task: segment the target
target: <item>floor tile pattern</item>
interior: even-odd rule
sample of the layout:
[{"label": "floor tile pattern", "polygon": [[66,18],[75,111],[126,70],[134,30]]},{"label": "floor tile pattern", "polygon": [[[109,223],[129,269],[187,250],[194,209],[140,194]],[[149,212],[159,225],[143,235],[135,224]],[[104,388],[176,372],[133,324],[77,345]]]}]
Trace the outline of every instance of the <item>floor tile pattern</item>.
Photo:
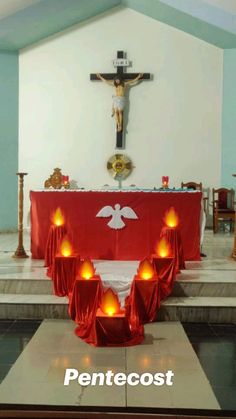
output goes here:
[{"label": "floor tile pattern", "polygon": [[236,324],[197,324],[185,323],[183,326],[205,372],[222,409],[229,410],[236,410]]}]

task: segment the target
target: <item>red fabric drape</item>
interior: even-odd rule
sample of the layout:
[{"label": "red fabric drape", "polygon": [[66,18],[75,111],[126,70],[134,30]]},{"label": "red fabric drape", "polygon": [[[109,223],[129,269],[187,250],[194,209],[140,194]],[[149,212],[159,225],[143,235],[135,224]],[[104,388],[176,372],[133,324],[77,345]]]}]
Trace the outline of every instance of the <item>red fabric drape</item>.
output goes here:
[{"label": "red fabric drape", "polygon": [[102,283],[100,277],[97,275],[92,278],[88,280],[80,279],[77,278],[74,283],[73,289],[69,297],[69,303],[68,312],[71,319],[78,323],[80,331],[80,337],[85,336],[90,332],[86,329],[89,329],[95,318],[97,310],[101,302],[102,290]]},{"label": "red fabric drape", "polygon": [[51,266],[56,255],[59,249],[59,246],[63,237],[64,237],[66,233],[66,229],[65,225],[58,226],[54,225],[51,225],[49,229],[46,245],[45,254],[45,264],[46,268]]},{"label": "red fabric drape", "polygon": [[165,298],[170,295],[173,289],[173,284],[176,276],[175,267],[175,258],[171,257],[162,258],[154,255],[152,260],[156,270],[158,276],[160,289],[160,298],[161,300]]},{"label": "red fabric drape", "polygon": [[[164,214],[172,205],[180,218],[180,227],[184,253],[186,260],[200,260],[199,246],[200,240],[200,227],[201,192],[124,192],[113,192],[49,191],[47,192],[30,192],[31,206],[31,249],[33,258],[44,258],[47,238],[52,213],[58,206],[62,209],[67,229],[73,233],[71,238],[76,250],[82,258],[89,257],[94,259],[141,260],[153,253],[162,228]],[[126,226],[119,230],[112,229],[107,225],[111,218],[100,218],[95,215],[105,206],[113,207],[118,203],[121,207],[130,206],[137,213],[138,220],[123,218]]]},{"label": "red fabric drape", "polygon": [[176,273],[179,273],[181,269],[185,269],[185,261],[183,249],[182,239],[180,231],[178,228],[172,228],[164,226],[161,231],[161,233],[160,238],[165,237],[169,244],[170,244],[175,262]]},{"label": "red fabric drape", "polygon": [[126,300],[126,307],[129,314],[131,327],[134,328],[138,328],[140,324],[151,322],[155,320],[157,316],[157,311],[160,306],[160,293],[159,282],[157,278],[146,280],[141,279],[137,276],[135,276],[132,283],[131,288],[130,294]]},{"label": "red fabric drape", "polygon": [[[128,319],[123,311],[123,313],[116,314],[110,317],[105,314],[99,309],[98,309],[93,323],[88,336],[82,338],[86,341],[86,342],[94,346],[128,346],[140,344],[144,338],[144,332],[142,324],[137,328],[135,330],[131,330]],[[75,329],[76,335],[80,337],[80,329],[79,327]]]},{"label": "red fabric drape", "polygon": [[77,273],[78,266],[80,260],[78,255],[73,255],[68,257],[64,257],[56,254],[52,267],[52,277],[55,295],[60,296],[67,296],[72,290],[73,286]]}]

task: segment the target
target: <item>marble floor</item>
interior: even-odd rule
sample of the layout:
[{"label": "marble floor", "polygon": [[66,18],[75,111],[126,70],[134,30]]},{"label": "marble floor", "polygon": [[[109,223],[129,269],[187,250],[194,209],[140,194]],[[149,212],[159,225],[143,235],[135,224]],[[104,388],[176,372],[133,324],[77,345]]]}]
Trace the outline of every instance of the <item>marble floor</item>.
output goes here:
[{"label": "marble floor", "polygon": [[186,333],[197,355],[203,369],[210,383],[216,397],[222,409],[236,411],[236,324],[208,324],[184,323],[183,325]]},{"label": "marble floor", "polygon": [[[68,320],[44,320],[33,337],[19,357],[0,386],[0,403],[65,405],[80,406],[159,407],[204,409],[221,409],[195,353],[180,323],[166,322],[158,325],[154,323],[145,326],[145,339],[142,345],[124,348],[96,348],[85,343],[74,334],[75,323]],[[127,374],[134,372],[141,374],[148,372],[153,374],[157,372],[165,373],[170,369],[174,374],[172,386],[141,385],[133,386],[127,384],[123,386],[80,386],[77,381],[72,381],[68,387],[63,385],[66,367],[78,369],[80,373],[106,372],[111,369],[113,373],[123,372]]]}]

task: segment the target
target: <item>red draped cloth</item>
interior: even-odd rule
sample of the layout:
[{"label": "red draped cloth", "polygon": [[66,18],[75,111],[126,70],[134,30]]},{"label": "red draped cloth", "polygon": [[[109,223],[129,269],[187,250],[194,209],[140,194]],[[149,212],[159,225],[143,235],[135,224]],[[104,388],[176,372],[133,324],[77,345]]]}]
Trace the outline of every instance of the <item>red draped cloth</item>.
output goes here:
[{"label": "red draped cloth", "polygon": [[158,276],[160,289],[160,298],[161,300],[165,298],[171,294],[173,289],[173,284],[176,276],[175,265],[175,259],[172,257],[168,257],[162,258],[157,256],[153,256],[152,260],[156,270]]},{"label": "red draped cloth", "polygon": [[67,296],[72,290],[77,273],[78,265],[80,260],[78,255],[74,255],[66,257],[60,255],[56,255],[52,267],[52,277],[55,295],[60,296]]},{"label": "red draped cloth", "polygon": [[69,297],[69,304],[68,311],[70,318],[79,324],[78,333],[80,337],[85,337],[89,335],[91,325],[94,322],[97,310],[101,302],[102,291],[102,283],[100,277],[97,275],[87,280],[78,278],[75,280],[72,292]]},{"label": "red draped cloth", "polygon": [[[140,344],[144,338],[144,330],[142,325],[135,329],[131,330],[128,319],[124,312],[119,313],[112,316],[108,316],[101,311],[101,309],[98,309],[93,323],[90,329],[88,327],[89,333],[87,336],[82,338],[88,343],[94,346],[107,346],[111,347],[118,346],[128,346]],[[76,335],[80,337],[80,328],[78,327],[75,331]]]},{"label": "red draped cloth", "polygon": [[[66,222],[66,227],[74,234],[71,238],[76,250],[82,258],[89,257],[93,259],[120,260],[141,260],[153,253],[163,225],[163,217],[168,209],[173,206],[178,214],[181,224],[181,234],[185,260],[200,260],[200,215],[202,194],[198,191],[194,192],[163,192],[154,191],[150,192],[134,191],[99,192],[95,191],[64,191],[30,192],[31,206],[31,246],[32,258],[43,259],[45,254],[45,249],[50,223],[52,211],[58,207],[62,209]],[[112,229],[107,225],[111,218],[100,218],[95,215],[105,206],[113,207],[118,203],[121,207],[128,206],[134,210],[137,215],[137,220],[124,218],[125,227],[119,230]]]},{"label": "red draped cloth", "polygon": [[45,254],[45,265],[43,266],[49,267],[51,266],[56,255],[59,249],[58,248],[60,244],[62,239],[65,235],[66,233],[66,229],[65,225],[58,226],[54,225],[51,225],[49,229],[46,245]]},{"label": "red draped cloth", "polygon": [[179,273],[181,269],[185,269],[185,262],[183,248],[182,240],[180,232],[178,228],[172,228],[165,226],[161,229],[161,233],[160,238],[165,237],[165,238],[170,245],[172,250],[173,256],[175,260],[175,265],[176,273]]},{"label": "red draped cloth", "polygon": [[160,289],[159,282],[157,278],[146,280],[141,279],[137,276],[135,276],[132,283],[131,288],[130,294],[126,300],[127,313],[129,313],[130,321],[132,328],[137,328],[141,324],[151,322],[155,320],[157,316],[157,311],[160,306]]}]

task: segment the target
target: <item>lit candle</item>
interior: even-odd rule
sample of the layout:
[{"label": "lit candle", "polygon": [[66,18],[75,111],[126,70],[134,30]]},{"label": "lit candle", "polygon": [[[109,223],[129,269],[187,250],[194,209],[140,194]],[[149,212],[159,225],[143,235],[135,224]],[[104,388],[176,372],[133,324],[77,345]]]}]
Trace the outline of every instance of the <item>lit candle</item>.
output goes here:
[{"label": "lit candle", "polygon": [[129,320],[129,316],[126,316],[125,310],[120,308],[120,303],[117,294],[115,293],[109,288],[103,293],[102,300],[100,307],[96,312],[95,327],[91,334],[89,342],[93,341],[98,346],[114,346],[138,344],[143,340],[143,326],[132,329]]},{"label": "lit candle", "polygon": [[62,178],[62,182],[64,186],[67,186],[69,183],[69,176],[67,175],[63,175]]},{"label": "lit candle", "polygon": [[170,244],[165,237],[162,237],[157,244],[156,248],[156,252],[157,256],[162,257],[160,258],[165,258],[170,256],[171,254],[171,248]]},{"label": "lit candle", "polygon": [[53,263],[56,254],[58,250],[60,244],[62,240],[66,233],[65,218],[63,213],[60,207],[58,207],[51,216],[51,223],[48,234],[45,251],[45,266],[48,267],[47,275],[51,278],[51,267]]},{"label": "lit candle", "polygon": [[87,333],[87,327],[89,330],[90,326],[91,319],[95,318],[97,310],[101,302],[102,290],[102,284],[100,276],[95,274],[95,269],[90,259],[86,259],[80,263],[77,273],[76,279],[73,286],[69,301],[69,307],[68,311],[71,318],[76,321],[80,328],[80,330],[77,335],[81,337]]},{"label": "lit candle", "polygon": [[59,251],[56,255],[51,269],[52,277],[54,288],[54,293],[58,296],[62,296],[69,295],[73,288],[75,281],[79,262],[80,258],[79,258],[78,254],[74,253],[72,244],[66,235],[62,240],[61,244],[59,247]]},{"label": "lit candle", "polygon": [[144,280],[148,280],[153,279],[154,275],[155,275],[155,271],[152,264],[148,259],[144,259],[144,260],[140,262],[139,267],[137,273],[139,278]]},{"label": "lit candle", "polygon": [[[155,254],[152,255],[152,260],[156,270],[158,277],[160,289],[160,299],[166,298],[167,296],[171,294],[173,286],[173,282],[175,278],[175,259],[173,258],[173,254],[172,247],[169,241],[166,236],[163,236],[158,242],[155,250]],[[172,236],[178,234],[178,230],[166,227],[164,229],[169,230]]]},{"label": "lit candle", "polygon": [[179,223],[179,219],[178,215],[175,210],[174,207],[172,207],[167,210],[164,217],[164,221],[167,227],[174,228],[176,228],[177,227]]},{"label": "lit candle", "polygon": [[154,267],[150,260],[147,258],[140,262],[137,272],[132,282],[130,294],[127,300],[127,308],[130,313],[130,319],[131,327],[135,329],[144,323],[149,322],[155,320],[158,308],[159,308],[160,304],[159,281]]},{"label": "lit candle", "polygon": [[60,248],[60,252],[61,256],[66,257],[68,257],[72,255],[73,251],[73,249],[71,244],[67,237],[64,237],[61,243]]},{"label": "lit candle", "polygon": [[112,316],[115,314],[117,314],[121,311],[120,307],[120,303],[118,297],[113,291],[111,288],[108,288],[104,293],[102,297],[101,308],[102,312],[105,314],[106,314],[111,317]]},{"label": "lit candle", "polygon": [[60,207],[58,207],[54,213],[52,217],[52,221],[53,225],[57,226],[58,227],[64,225],[65,221],[64,216]]},{"label": "lit candle", "polygon": [[162,176],[162,187],[164,188],[168,188],[169,182],[169,176]]},{"label": "lit candle", "polygon": [[79,270],[79,277],[81,277],[83,279],[88,280],[94,277],[95,273],[95,269],[93,264],[90,259],[85,259],[81,264]]}]

